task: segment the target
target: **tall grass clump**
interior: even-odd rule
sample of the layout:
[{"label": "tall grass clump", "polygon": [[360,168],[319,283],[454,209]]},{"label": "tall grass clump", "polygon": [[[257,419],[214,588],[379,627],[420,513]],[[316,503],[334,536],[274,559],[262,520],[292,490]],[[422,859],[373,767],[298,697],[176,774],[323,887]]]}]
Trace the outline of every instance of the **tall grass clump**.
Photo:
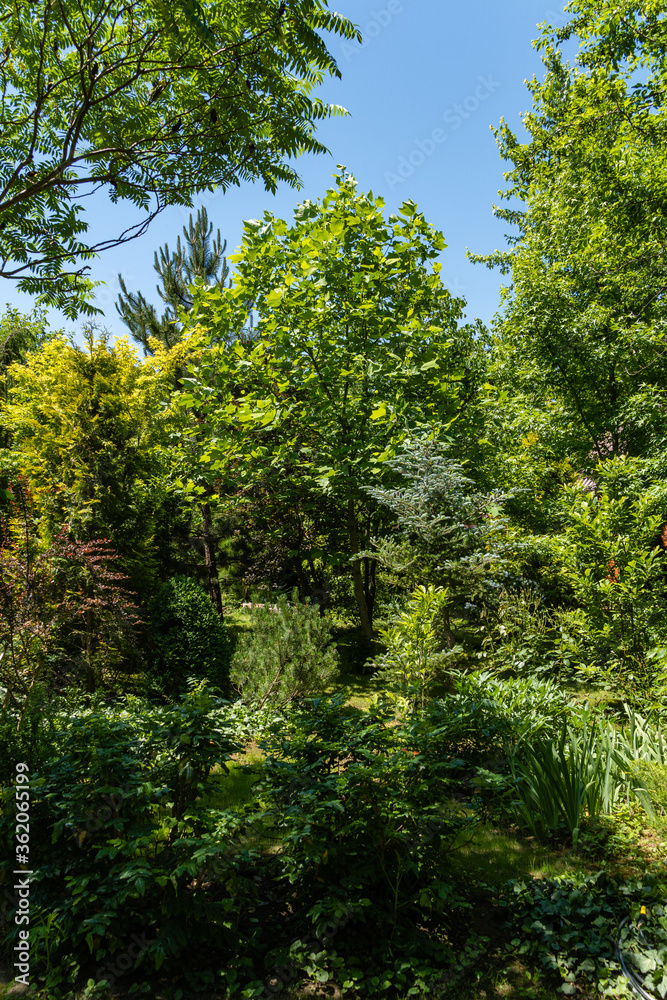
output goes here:
[{"label": "tall grass clump", "polygon": [[662,735],[645,719],[626,706],[628,724],[619,730],[606,720],[592,720],[585,712],[578,720],[579,726],[564,724],[559,737],[518,743],[510,757],[513,797],[511,803],[516,819],[535,836],[544,839],[565,831],[576,849],[582,822],[612,813],[621,800],[634,796],[651,816],[667,810],[667,769]]}]

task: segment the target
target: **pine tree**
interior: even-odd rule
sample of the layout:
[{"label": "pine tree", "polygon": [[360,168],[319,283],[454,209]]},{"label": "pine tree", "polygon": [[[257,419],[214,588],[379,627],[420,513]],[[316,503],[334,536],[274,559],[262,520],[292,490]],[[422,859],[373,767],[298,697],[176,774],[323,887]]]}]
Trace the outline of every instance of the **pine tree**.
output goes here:
[{"label": "pine tree", "polygon": [[[119,281],[122,290],[116,305],[119,314],[135,340],[142,344],[145,354],[153,354],[149,341],[153,337],[170,349],[181,339],[182,330],[178,320],[179,311],[189,312],[193,305],[190,289],[197,280],[224,288],[229,284],[229,268],[225,255],[227,242],[221,240],[220,229],[212,240],[213,225],[209,222],[206,210],[203,205],[198,211],[195,222],[190,214],[188,227],[183,226],[184,244],[178,236],[175,254],[171,252],[167,243],[154,256],[154,268],[162,282],[156,286],[160,297],[167,307],[160,319],[154,306],[146,300],[142,293],[129,293],[120,274]],[[200,506],[202,521],[202,533],[208,588],[212,603],[219,616],[223,615],[222,595],[219,580],[212,512],[208,499],[204,499]]]},{"label": "pine tree", "polygon": [[188,227],[183,227],[184,245],[179,235],[173,255],[167,243],[154,256],[154,269],[162,282],[156,286],[160,298],[167,305],[161,319],[154,305],[148,302],[142,292],[128,292],[122,276],[118,275],[121,290],[116,307],[121,318],[136,341],[142,344],[145,354],[152,354],[148,339],[155,338],[169,348],[181,339],[181,329],[178,319],[179,310],[189,312],[192,307],[190,288],[197,280],[223,288],[228,284],[229,268],[225,255],[228,242],[222,241],[220,231],[212,239],[213,225],[209,222],[206,210],[202,205],[197,213],[196,220],[190,215]]}]

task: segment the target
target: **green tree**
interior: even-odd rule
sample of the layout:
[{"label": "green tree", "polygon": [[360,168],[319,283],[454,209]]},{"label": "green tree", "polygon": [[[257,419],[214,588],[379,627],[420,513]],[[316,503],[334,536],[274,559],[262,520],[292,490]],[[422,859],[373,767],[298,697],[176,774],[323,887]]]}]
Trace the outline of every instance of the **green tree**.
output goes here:
[{"label": "green tree", "polygon": [[260,710],[267,704],[279,710],[323,690],[331,681],[339,664],[338,652],[332,642],[332,626],[329,618],[321,616],[318,609],[306,602],[300,603],[295,589],[291,603],[282,595],[274,605],[261,606],[252,609],[253,626],[251,630],[239,636],[231,665],[231,681],[243,700]]},{"label": "green tree", "polygon": [[[181,342],[183,335],[182,316],[193,308],[192,289],[197,282],[223,289],[227,286],[229,268],[225,257],[226,243],[221,241],[220,230],[212,241],[213,226],[208,220],[206,209],[202,205],[194,222],[191,215],[188,227],[183,227],[185,245],[178,237],[176,251],[172,253],[167,244],[155,253],[154,268],[161,280],[156,290],[168,307],[159,319],[154,306],[145,299],[143,293],[129,293],[120,274],[119,279],[121,290],[116,308],[135,340],[143,346],[144,354],[154,354],[151,338],[168,349]],[[222,617],[223,611],[212,509],[208,496],[198,506],[201,517],[201,527],[210,596],[216,610]],[[196,411],[192,416],[195,423],[202,418]],[[184,372],[176,369],[177,383]],[[210,484],[205,492],[210,493]]]},{"label": "green tree", "polygon": [[[219,475],[225,489],[243,499],[243,491],[262,481],[287,508],[326,501],[329,507],[326,560],[351,575],[361,624],[367,638],[372,639],[375,596],[375,561],[362,554],[387,517],[365,491],[412,425],[463,420],[477,393],[477,327],[459,326],[464,302],[452,298],[440,280],[437,256],[446,243],[409,201],[386,220],[383,199],[357,193],[355,179],[343,171],[321,202],[300,204],[292,227],[268,213],[262,222],[247,223],[232,289],[199,289],[189,321],[203,330],[209,347],[187,381],[181,404],[198,408],[210,432],[209,445],[203,457],[210,476]],[[229,341],[244,325],[249,302],[257,315],[256,339],[247,344]]]},{"label": "green tree", "polygon": [[158,317],[155,307],[145,299],[143,293],[128,293],[122,274],[118,276],[121,290],[116,307],[121,318],[130,331],[133,339],[142,345],[145,354],[153,354],[149,341],[153,338],[168,348],[178,342],[182,336],[179,314],[192,308],[191,286],[198,280],[224,288],[228,279],[229,269],[225,256],[227,243],[221,239],[220,229],[212,240],[213,224],[209,223],[206,209],[202,206],[198,211],[195,222],[190,215],[188,227],[183,226],[184,246],[178,236],[176,250],[173,254],[166,243],[154,256],[154,268],[161,281],[156,287],[158,294],[167,307],[162,316]]},{"label": "green tree", "polygon": [[[546,26],[536,46],[542,53],[546,73],[543,81],[531,80],[532,111],[523,118],[529,139],[522,143],[504,121],[496,132],[501,155],[509,164],[507,199],[517,199],[517,207],[498,209],[495,214],[518,227],[509,249],[480,259],[510,275],[496,334],[494,379],[524,412],[517,440],[535,432],[554,458],[574,455],[580,469],[613,455],[661,451],[667,429],[667,378],[665,374],[665,276],[667,272],[667,191],[665,184],[667,49],[662,8],[656,3],[572,1],[567,8],[572,20],[562,29]],[[565,48],[578,40],[580,48],[572,65],[566,62]]]},{"label": "green tree", "polygon": [[[297,186],[300,178],[289,161],[298,152],[325,152],[315,136],[315,122],[344,111],[314,98],[313,90],[326,74],[341,75],[322,37],[328,31],[346,38],[359,37],[352,23],[328,10],[327,0],[266,0],[210,0],[203,6],[196,0],[129,0],[124,5],[110,0],[34,0],[28,17],[21,7],[5,1],[0,18],[0,118],[2,125],[0,168],[0,276],[17,280],[20,287],[74,317],[79,311],[92,312],[86,262],[99,251],[140,235],[159,211],[171,204],[191,205],[198,193],[218,187],[224,190],[245,180],[260,180],[273,192],[280,181]],[[102,187],[114,203],[127,199],[137,207],[140,220],[123,232],[94,242],[86,241],[88,225],[79,199]]]},{"label": "green tree", "polygon": [[575,601],[575,609],[561,613],[561,655],[576,666],[580,673],[614,688],[639,706],[658,694],[655,684],[667,658],[667,625],[665,621],[667,578],[661,533],[664,527],[667,492],[662,484],[635,495],[610,495],[609,485],[613,486],[614,468],[603,471],[603,481],[599,497],[576,490],[567,495],[564,530],[554,541]]},{"label": "green tree", "polygon": [[460,462],[452,458],[447,444],[426,435],[405,440],[396,456],[386,461],[387,469],[394,473],[395,481],[392,485],[366,487],[366,491],[381,506],[395,515],[391,533],[372,541],[375,558],[406,586],[414,588],[425,581],[448,594],[438,610],[438,635],[452,649],[455,645],[453,617],[478,623],[482,612],[495,602],[498,569],[502,561],[499,549],[506,521],[499,516],[505,497],[499,492],[481,493]]},{"label": "green tree", "polygon": [[156,569],[153,538],[164,488],[164,466],[161,446],[169,416],[163,409],[172,389],[174,368],[182,359],[184,349],[156,352],[156,356],[139,363],[134,349],[123,339],[110,346],[107,337],[95,338],[92,330],[88,331],[84,350],[58,336],[8,370],[12,379],[7,402],[0,411],[1,425],[12,434],[14,446],[6,462],[26,475],[33,491],[36,509],[47,537],[53,538],[65,523],[76,540],[110,539],[121,559],[122,568],[130,575],[134,588],[144,593]]},{"label": "green tree", "polygon": [[[30,351],[42,345],[50,336],[43,312],[36,308],[31,314],[22,314],[16,309],[8,307],[0,319],[0,402],[7,402],[11,381],[9,370],[10,366],[18,362],[22,362]],[[6,431],[0,435],[0,446],[9,447],[11,443],[11,435]]]},{"label": "green tree", "polygon": [[438,635],[437,620],[447,605],[447,589],[420,586],[412,593],[406,610],[398,614],[388,629],[381,630],[382,637],[387,646],[387,652],[375,658],[375,666],[382,671],[382,680],[400,684],[404,692],[403,698],[409,703],[414,713],[419,699],[423,713],[426,685],[435,676],[438,666],[442,664],[441,646]]}]

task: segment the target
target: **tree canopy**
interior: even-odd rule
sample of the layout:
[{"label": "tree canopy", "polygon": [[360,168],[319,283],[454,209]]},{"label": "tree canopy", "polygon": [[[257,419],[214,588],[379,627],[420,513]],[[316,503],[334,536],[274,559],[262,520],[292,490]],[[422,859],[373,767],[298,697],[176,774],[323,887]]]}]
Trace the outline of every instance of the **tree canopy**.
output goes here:
[{"label": "tree canopy", "polygon": [[5,461],[7,474],[19,472],[27,476],[34,492],[34,501],[44,536],[52,539],[65,525],[74,539],[88,541],[102,537],[111,539],[136,587],[146,587],[154,570],[153,540],[160,503],[160,444],[164,439],[168,416],[161,405],[168,401],[180,352],[162,350],[139,365],[135,350],[124,340],[111,345],[105,337],[96,338],[90,330],[84,350],[60,337],[53,338],[24,362],[10,367],[11,385],[0,416],[1,425],[12,435],[13,451]]},{"label": "tree canopy", "polygon": [[[86,263],[97,252],[142,234],[154,216],[169,204],[190,205],[198,192],[237,185],[243,180],[259,180],[272,192],[278,183],[299,184],[292,160],[299,152],[324,152],[315,134],[316,122],[343,110],[323,103],[312,93],[325,74],[340,75],[323,37],[328,31],[350,39],[357,34],[350,22],[328,10],[327,0],[206,2],[135,0],[120,4],[114,0],[39,0],[31,5],[29,19],[19,3],[6,0],[0,9],[0,275],[71,315],[95,311],[88,301],[92,288]],[[121,232],[87,242],[88,226],[81,199],[99,189],[107,191],[112,203],[129,199],[137,208],[137,222]]]},{"label": "tree canopy", "polygon": [[[665,293],[667,216],[665,196],[665,131],[667,127],[664,14],[659,4],[600,4],[577,0],[567,6],[572,18],[563,29],[546,26],[537,44],[545,63],[545,79],[530,81],[533,107],[523,120],[530,137],[522,143],[504,121],[496,132],[501,154],[509,164],[509,186],[503,196],[515,205],[497,210],[499,216],[519,228],[508,250],[479,258],[511,275],[511,283],[505,291],[497,338],[498,378],[525,400],[525,413],[531,412],[526,429],[544,434],[540,415],[551,409],[550,434],[556,452],[576,454],[580,465],[625,453],[636,455],[662,447],[665,434]],[[581,45],[572,65],[565,59],[568,45],[576,39]]]},{"label": "tree canopy", "polygon": [[[357,193],[355,179],[343,171],[321,201],[299,205],[292,226],[267,214],[263,221],[247,223],[233,286],[228,290],[199,288],[188,322],[206,330],[209,346],[182,396],[183,405],[196,405],[210,431],[210,443],[203,452],[211,471],[229,468],[230,449],[243,449],[243,463],[234,462],[236,489],[253,490],[262,481],[273,499],[291,511],[303,504],[337,510],[327,534],[328,560],[351,566],[357,603],[365,632],[371,637],[375,570],[361,554],[379,526],[378,515],[365,489],[412,427],[457,422],[472,407],[477,387],[475,328],[460,324],[463,303],[452,297],[441,282],[436,257],[445,246],[442,234],[429,225],[412,202],[405,202],[398,214],[385,218],[383,199]],[[231,334],[244,326],[249,302],[257,317],[256,336],[250,344],[228,343]],[[255,443],[249,447],[245,423]]]}]

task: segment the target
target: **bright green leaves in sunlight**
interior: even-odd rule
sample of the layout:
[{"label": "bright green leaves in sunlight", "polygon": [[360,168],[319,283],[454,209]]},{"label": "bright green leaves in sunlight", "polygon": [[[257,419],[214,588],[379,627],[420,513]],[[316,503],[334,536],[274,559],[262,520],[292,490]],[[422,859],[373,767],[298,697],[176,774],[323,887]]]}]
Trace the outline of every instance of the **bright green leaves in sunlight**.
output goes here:
[{"label": "bright green leaves in sunlight", "polygon": [[[229,489],[249,488],[268,475],[277,477],[271,489],[286,503],[329,503],[341,508],[344,530],[328,539],[330,553],[341,562],[368,546],[372,502],[363,490],[413,427],[452,424],[475,393],[476,328],[459,325],[464,304],[446,291],[434,265],[445,240],[409,202],[387,220],[382,199],[357,192],[355,179],[343,170],[321,201],[300,206],[291,226],[267,213],[263,221],[247,224],[231,290],[200,290],[189,321],[207,334],[210,344],[187,385],[186,400],[200,412],[213,440],[206,449],[228,468]],[[244,328],[249,306],[256,317],[255,340],[242,345],[236,339]]]},{"label": "bright green leaves in sunlight", "polygon": [[[299,449],[304,475],[308,470],[307,449],[297,444],[308,427],[326,444],[326,461],[334,472],[329,485],[343,490],[386,449],[386,437],[399,439],[407,422],[435,422],[458,413],[461,381],[465,381],[464,342],[470,344],[471,332],[457,331],[463,303],[453,300],[430,265],[443,245],[442,237],[415,211],[385,220],[383,200],[357,194],[353,178],[343,172],[320,204],[301,206],[291,227],[267,214],[262,225],[247,224],[241,253],[233,259],[237,267],[234,287],[227,292],[201,292],[191,318],[207,330],[215,357],[196,369],[197,401],[220,424],[220,397],[211,393],[210,375],[221,389],[222,368],[235,386],[235,399],[221,410],[231,417],[229,429],[252,418],[268,426],[267,413],[282,414],[272,429],[279,434],[278,454]],[[249,302],[257,315],[257,341],[248,347],[237,342],[229,349],[222,345],[242,329]],[[195,390],[188,385],[188,401]]]},{"label": "bright green leaves in sunlight", "polygon": [[[661,451],[667,429],[667,379],[665,375],[665,273],[667,266],[667,113],[664,102],[667,46],[663,5],[625,1],[621,3],[574,0],[566,7],[571,19],[564,29],[546,26],[537,45],[544,60],[545,78],[529,82],[534,107],[524,118],[529,140],[522,143],[504,121],[495,132],[502,157],[509,162],[507,199],[519,198],[519,205],[496,210],[497,215],[518,228],[508,251],[480,259],[512,275],[500,318],[495,380],[506,382],[523,403],[529,425],[536,410],[553,411],[549,424],[554,447],[560,454],[577,452],[579,462],[627,453],[637,455]],[[576,40],[581,44],[572,64],[566,61]]]},{"label": "bright green leaves in sunlight", "polygon": [[163,450],[169,418],[167,407],[174,377],[186,349],[184,345],[169,352],[160,346],[155,355],[139,364],[136,350],[123,339],[111,346],[104,337],[97,339],[89,331],[85,349],[77,348],[61,336],[51,339],[21,362],[9,367],[10,382],[7,401],[0,411],[0,424],[12,441],[12,451],[7,451],[0,472],[26,475],[33,490],[36,513],[48,538],[66,524],[74,538],[86,540],[102,537],[110,539],[137,587],[141,587],[150,573],[152,535],[161,501],[160,476],[164,462]]}]

